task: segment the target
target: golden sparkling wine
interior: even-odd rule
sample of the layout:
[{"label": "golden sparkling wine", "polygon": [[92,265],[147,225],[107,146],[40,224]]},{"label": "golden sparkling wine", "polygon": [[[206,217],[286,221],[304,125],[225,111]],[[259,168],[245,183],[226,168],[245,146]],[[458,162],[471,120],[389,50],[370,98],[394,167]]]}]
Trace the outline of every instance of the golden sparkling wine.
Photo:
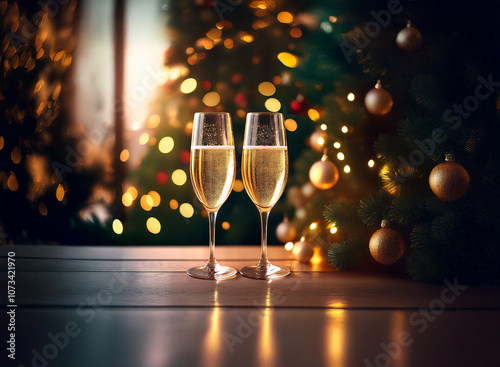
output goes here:
[{"label": "golden sparkling wine", "polygon": [[266,211],[271,209],[276,203],[282,194],[284,190],[288,174],[288,151],[286,146],[246,146],[243,148],[242,165],[242,173],[244,185],[247,192],[251,199],[259,209]]},{"label": "golden sparkling wine", "polygon": [[225,202],[231,191],[234,183],[236,170],[235,167],[235,150],[234,146],[191,146],[191,153],[192,157],[190,167],[191,179],[196,194],[201,203],[209,210],[217,210]]}]

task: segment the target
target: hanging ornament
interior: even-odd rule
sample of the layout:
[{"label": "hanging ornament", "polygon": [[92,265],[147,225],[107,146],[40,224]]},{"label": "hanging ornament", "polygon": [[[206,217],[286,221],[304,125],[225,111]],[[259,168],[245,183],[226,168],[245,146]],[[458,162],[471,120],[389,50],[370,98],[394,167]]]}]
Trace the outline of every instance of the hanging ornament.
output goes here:
[{"label": "hanging ornament", "polygon": [[316,151],[320,152],[323,150],[326,136],[325,132],[319,128],[315,128],[317,129],[310,135],[309,140],[309,144],[312,149]]},{"label": "hanging ornament", "polygon": [[293,186],[288,189],[287,190],[287,201],[296,208],[301,208],[305,205],[307,201],[302,192],[300,188],[296,186]]},{"label": "hanging ornament", "polygon": [[384,115],[388,113],[391,109],[393,105],[393,101],[392,97],[389,92],[382,88],[380,80],[378,80],[374,88],[373,88],[366,94],[364,102],[367,110],[371,113],[377,115]]},{"label": "hanging ornament", "polygon": [[378,262],[382,264],[387,265],[394,263],[400,259],[404,252],[404,240],[400,233],[393,229],[389,228],[389,220],[383,220],[381,224],[381,228],[372,234],[369,243],[369,247],[372,257]]},{"label": "hanging ornament", "polygon": [[307,199],[311,198],[314,194],[316,191],[316,189],[312,183],[308,182],[304,184],[301,189],[303,196]]},{"label": "hanging ornament", "polygon": [[282,222],[277,226],[276,231],[276,236],[280,242],[285,243],[293,241],[296,237],[297,236],[297,232],[295,228],[289,221],[287,216],[285,216],[283,222]]},{"label": "hanging ornament", "polygon": [[294,101],[292,101],[290,106],[291,112],[297,115],[301,115],[305,114],[308,110],[308,107],[310,103],[308,99],[301,93],[299,93]]},{"label": "hanging ornament", "polygon": [[408,51],[412,51],[416,50],[422,46],[423,40],[422,34],[414,27],[409,20],[406,27],[399,31],[396,38],[396,42],[399,48]]},{"label": "hanging ornament", "polygon": [[431,189],[438,199],[446,202],[457,200],[463,196],[468,190],[470,186],[470,178],[468,173],[462,165],[454,161],[454,158],[452,154],[446,154],[445,158],[445,162],[438,164],[431,172],[429,178],[429,184]]},{"label": "hanging ornament", "polygon": [[326,154],[326,148],[325,153],[321,159],[321,160],[313,164],[310,169],[309,173],[309,177],[311,182],[315,187],[319,189],[326,190],[332,188],[337,182],[339,178],[339,172],[335,164],[331,162]]},{"label": "hanging ornament", "polygon": [[310,261],[314,254],[314,249],[312,245],[310,243],[306,242],[304,237],[302,237],[300,241],[296,242],[293,247],[292,252],[293,255],[296,260],[302,263],[306,263]]}]

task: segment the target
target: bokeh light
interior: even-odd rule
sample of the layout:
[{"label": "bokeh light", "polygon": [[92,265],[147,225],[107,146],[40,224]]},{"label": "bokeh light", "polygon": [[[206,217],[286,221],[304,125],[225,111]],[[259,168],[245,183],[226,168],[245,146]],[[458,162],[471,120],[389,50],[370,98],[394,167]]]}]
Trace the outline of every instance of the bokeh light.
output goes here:
[{"label": "bokeh light", "polygon": [[188,203],[184,203],[180,205],[179,210],[180,214],[184,217],[187,218],[191,218],[194,214],[194,209],[192,205]]},{"label": "bokeh light", "polygon": [[134,186],[130,186],[127,190],[126,192],[130,194],[131,195],[133,200],[135,200],[136,199],[138,195],[138,191],[137,190]]},{"label": "bokeh light", "polygon": [[197,85],[197,81],[193,78],[188,78],[181,83],[180,89],[182,93],[187,94],[191,93],[192,92],[196,89]]},{"label": "bokeh light", "polygon": [[344,154],[341,152],[340,151],[337,155],[337,159],[340,160],[344,160],[345,158]]},{"label": "bokeh light", "polygon": [[150,232],[153,234],[158,234],[161,230],[161,225],[159,221],[159,220],[154,217],[151,217],[147,219],[146,226],[149,232]]},{"label": "bokeh light", "polygon": [[350,166],[348,165],[344,166],[344,169],[343,169],[345,173],[349,173],[351,170]]},{"label": "bokeh light", "polygon": [[125,192],[122,196],[122,204],[126,207],[127,207],[131,206],[134,200],[132,194],[129,192]]},{"label": "bokeh light", "polygon": [[154,114],[150,116],[149,116],[147,120],[146,124],[149,129],[153,129],[157,127],[160,123],[160,117],[158,114]]},{"label": "bokeh light", "polygon": [[291,131],[291,132],[296,131],[297,127],[297,122],[293,119],[286,119],[284,122],[286,130]]},{"label": "bokeh light", "polygon": [[287,24],[288,23],[292,23],[293,21],[293,15],[290,13],[285,11],[281,11],[283,12],[278,13],[277,18],[279,22]]},{"label": "bokeh light", "polygon": [[333,144],[334,148],[339,149],[341,146],[342,145],[338,142],[336,142]]},{"label": "bokeh light", "polygon": [[242,192],[244,189],[244,185],[242,180],[238,179],[236,179],[234,184],[233,189],[235,192]]},{"label": "bokeh light", "polygon": [[161,197],[159,193],[155,191],[151,191],[148,193],[148,197],[149,196],[152,198],[153,202],[152,206],[154,207],[158,207],[160,205],[161,201]]},{"label": "bokeh light", "polygon": [[152,209],[153,205],[153,200],[151,196],[147,195],[143,195],[140,200],[140,204],[142,209],[146,211],[150,211]]},{"label": "bokeh light", "polygon": [[169,203],[170,208],[173,210],[177,210],[177,209],[179,206],[177,200],[173,199],[171,199]]},{"label": "bokeh light", "polygon": [[209,107],[213,107],[219,104],[220,100],[220,96],[217,92],[213,91],[206,94],[205,95],[202,100],[205,105]]},{"label": "bokeh light", "polygon": [[173,183],[178,186],[181,186],[185,184],[187,180],[187,176],[185,172],[181,169],[176,169],[172,174],[171,178]]},{"label": "bokeh light", "polygon": [[319,112],[315,109],[312,108],[308,110],[308,114],[309,118],[313,121],[315,121],[319,120],[320,116]]},{"label": "bokeh light", "polygon": [[222,226],[222,229],[227,230],[231,229],[230,228],[230,223],[226,221],[224,221],[221,226]]},{"label": "bokeh light", "polygon": [[157,181],[157,183],[160,185],[164,185],[168,180],[168,174],[166,172],[162,171],[161,171],[159,172],[158,173],[156,177]]},{"label": "bokeh light", "polygon": [[271,96],[276,92],[276,88],[273,83],[267,82],[263,82],[259,84],[258,89],[259,93],[260,93],[265,96]]},{"label": "bokeh light", "polygon": [[286,66],[290,68],[294,68],[298,66],[299,62],[299,61],[298,57],[294,55],[287,52],[282,52],[277,55],[277,56],[280,61]]},{"label": "bokeh light", "polygon": [[347,133],[348,131],[348,127],[347,126],[343,126],[341,129],[342,133]]},{"label": "bokeh light", "polygon": [[348,101],[354,101],[355,99],[355,97],[354,93],[349,93],[347,96]]},{"label": "bokeh light", "polygon": [[115,219],[112,223],[112,228],[115,233],[119,235],[123,233],[123,226],[122,222],[118,219]]},{"label": "bokeh light", "polygon": [[174,142],[173,138],[167,136],[167,137],[162,138],[159,143],[158,148],[160,152],[166,154],[170,152],[171,152],[174,147]]},{"label": "bokeh light", "polygon": [[144,145],[148,143],[149,141],[149,134],[147,133],[142,133],[139,138],[139,144]]},{"label": "bokeh light", "polygon": [[292,250],[294,245],[293,242],[287,242],[285,245],[285,249],[286,251],[290,251]]},{"label": "bokeh light", "polygon": [[372,167],[374,167],[375,163],[375,161],[373,160],[369,160],[368,162],[368,166],[371,168]]},{"label": "bokeh light", "polygon": [[121,153],[120,154],[120,159],[122,162],[126,162],[129,158],[130,154],[128,150],[129,149],[123,149]]},{"label": "bokeh light", "polygon": [[265,106],[268,111],[273,112],[278,112],[281,108],[281,103],[275,98],[270,98],[265,101]]},{"label": "bokeh light", "polygon": [[65,195],[65,191],[62,185],[60,184],[59,184],[56,190],[56,197],[58,201],[63,201]]}]

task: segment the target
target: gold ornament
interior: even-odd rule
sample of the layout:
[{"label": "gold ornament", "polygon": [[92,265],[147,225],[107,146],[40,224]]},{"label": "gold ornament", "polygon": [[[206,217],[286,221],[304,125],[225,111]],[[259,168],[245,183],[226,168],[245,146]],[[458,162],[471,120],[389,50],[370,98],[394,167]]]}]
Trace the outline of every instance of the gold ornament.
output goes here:
[{"label": "gold ornament", "polygon": [[302,239],[301,240],[301,241],[296,242],[293,247],[292,252],[293,255],[296,260],[300,262],[305,263],[309,262],[312,257],[314,254],[314,249],[311,244]]},{"label": "gold ornament", "polygon": [[309,146],[314,150],[320,152],[323,150],[326,136],[325,132],[318,128],[310,135],[309,140]]},{"label": "gold ornament", "polygon": [[288,217],[285,216],[284,221],[279,224],[276,229],[276,236],[281,243],[285,243],[293,241],[296,237],[297,236],[297,232],[294,226],[289,222]]},{"label": "gold ornament", "polygon": [[397,33],[396,42],[399,47],[404,50],[411,51],[416,50],[422,46],[423,40],[422,34],[415,28],[412,26],[410,21],[408,21],[407,26]]},{"label": "gold ornament", "polygon": [[470,186],[470,178],[468,173],[463,166],[456,162],[455,162],[452,154],[446,154],[445,162],[438,164],[431,172],[429,178],[429,184],[431,189],[438,199],[445,202],[457,200],[463,196],[468,190]]},{"label": "gold ornament", "polygon": [[287,201],[297,209],[297,208],[301,208],[306,205],[307,201],[307,200],[304,196],[300,188],[296,186],[291,186],[287,191]]},{"label": "gold ornament", "polygon": [[309,177],[311,182],[315,187],[319,189],[326,190],[332,188],[337,182],[339,178],[339,172],[335,164],[331,162],[328,158],[326,154],[324,154],[320,161],[317,162],[312,165],[309,172]]},{"label": "gold ornament", "polygon": [[380,263],[386,265],[394,263],[400,259],[404,252],[404,240],[400,233],[393,229],[389,228],[389,221],[383,219],[380,229],[373,233],[370,239],[369,244],[370,253],[375,260]]},{"label": "gold ornament", "polygon": [[374,88],[373,88],[366,94],[364,102],[367,110],[371,113],[377,115],[384,115],[388,113],[391,109],[393,105],[393,101],[392,97],[389,92],[382,88],[380,80],[378,80]]}]

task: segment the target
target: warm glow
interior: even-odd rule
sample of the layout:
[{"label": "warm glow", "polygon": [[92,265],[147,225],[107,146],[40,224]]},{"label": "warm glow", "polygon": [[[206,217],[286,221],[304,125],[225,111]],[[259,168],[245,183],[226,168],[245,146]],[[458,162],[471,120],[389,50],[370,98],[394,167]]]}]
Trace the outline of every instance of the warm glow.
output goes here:
[{"label": "warm glow", "polygon": [[59,184],[56,190],[56,197],[58,201],[63,201],[65,193],[63,186],[60,184]]},{"label": "warm glow", "polygon": [[293,119],[286,119],[284,122],[286,130],[291,131],[291,132],[296,131],[297,127],[297,122]]},{"label": "warm glow", "polygon": [[341,130],[343,133],[347,133],[348,131],[348,127],[347,126],[343,126],[341,129]]},{"label": "warm glow", "polygon": [[309,118],[313,121],[315,121],[319,120],[320,116],[319,112],[315,109],[312,108],[308,110],[308,114]]},{"label": "warm glow", "polygon": [[238,117],[243,118],[246,116],[246,111],[242,109],[238,109],[236,112]]},{"label": "warm glow", "polygon": [[369,168],[370,167],[374,167],[375,163],[375,161],[373,160],[369,160],[368,163]]},{"label": "warm glow", "polygon": [[180,205],[179,210],[180,214],[184,217],[187,218],[191,218],[194,214],[194,209],[192,205],[188,203],[184,203]]},{"label": "warm glow", "polygon": [[290,68],[294,68],[298,66],[299,62],[299,61],[298,57],[294,55],[287,52],[280,52],[277,57],[280,61],[286,66]]},{"label": "warm glow", "polygon": [[149,139],[149,135],[148,133],[144,133],[140,135],[139,140],[139,144],[144,145],[148,143]]},{"label": "warm glow", "polygon": [[213,107],[219,104],[220,100],[220,96],[217,92],[213,91],[206,94],[205,95],[203,98],[203,103],[209,107]]},{"label": "warm glow", "polygon": [[146,124],[148,128],[153,129],[157,127],[159,125],[160,121],[160,117],[158,114],[154,114],[150,116],[149,116],[147,120]]},{"label": "warm glow", "polygon": [[129,195],[131,195],[133,200],[135,200],[136,199],[138,195],[138,191],[137,190],[134,186],[130,186],[127,190],[126,192],[131,194]]},{"label": "warm glow", "polygon": [[277,99],[273,98],[270,98],[265,101],[265,108],[271,112],[278,112],[281,108],[281,104]]},{"label": "warm glow", "polygon": [[193,78],[188,78],[181,83],[180,89],[182,93],[187,94],[192,92],[196,89],[197,85],[197,81]]},{"label": "warm glow", "polygon": [[185,184],[187,180],[187,176],[185,172],[181,169],[176,169],[172,174],[171,179],[174,184],[178,186],[181,186]]},{"label": "warm glow", "polygon": [[293,21],[293,15],[290,13],[285,11],[281,11],[277,16],[278,21],[282,23],[292,23]]},{"label": "warm glow", "polygon": [[169,205],[172,210],[176,210],[179,206],[177,201],[175,199],[171,199],[173,200],[170,200]]},{"label": "warm glow", "polygon": [[337,233],[338,229],[336,226],[334,226],[330,228],[330,233],[333,234]]},{"label": "warm glow", "polygon": [[233,190],[237,192],[240,192],[244,190],[244,185],[242,180],[238,179],[234,182]]},{"label": "warm glow", "polygon": [[349,93],[347,96],[348,101],[354,101],[355,99],[355,95],[353,93]]},{"label": "warm glow", "polygon": [[147,229],[153,234],[158,234],[161,230],[161,225],[157,218],[151,217],[147,219],[146,225]]},{"label": "warm glow", "polygon": [[112,228],[115,233],[119,235],[123,233],[123,226],[122,222],[119,219],[115,219],[112,224]]},{"label": "warm glow", "polygon": [[341,146],[342,145],[338,142],[336,142],[333,144],[334,148],[339,149]]},{"label": "warm glow", "polygon": [[254,36],[250,34],[244,34],[240,36],[241,40],[243,40],[245,42],[250,43],[254,41]]},{"label": "warm glow", "polygon": [[317,224],[318,223],[315,222],[311,223],[309,228],[312,230],[313,230],[317,228]]},{"label": "warm glow", "polygon": [[8,187],[11,191],[15,191],[17,190],[19,185],[18,184],[17,178],[13,171],[11,173],[7,181],[7,185]]},{"label": "warm glow", "polygon": [[228,49],[232,49],[234,45],[234,43],[232,39],[229,38],[224,40],[224,46]]},{"label": "warm glow", "polygon": [[345,158],[344,154],[341,152],[340,151],[337,155],[337,159],[340,160],[344,160]]},{"label": "warm glow", "polygon": [[165,137],[161,139],[159,143],[158,148],[160,152],[166,154],[170,152],[171,152],[174,147],[174,142],[173,138],[169,137]]},{"label": "warm glow", "polygon": [[0,151],[4,146],[4,139],[1,135],[0,138]]},{"label": "warm glow", "polygon": [[39,211],[42,216],[47,216],[48,212],[47,208],[45,204],[46,203],[40,202],[38,207]]},{"label": "warm glow", "polygon": [[302,36],[302,32],[300,28],[296,27],[290,29],[290,33],[291,37],[296,38],[300,38]]},{"label": "warm glow", "polygon": [[158,192],[154,191],[150,191],[148,194],[152,199],[153,201],[153,205],[151,206],[155,207],[159,206],[161,202],[161,197]]},{"label": "warm glow", "polygon": [[140,200],[140,204],[143,210],[148,211],[149,211],[152,209],[153,205],[153,200],[151,196],[147,195],[143,195]]},{"label": "warm glow", "polygon": [[326,124],[322,124],[320,127],[322,131],[323,129],[323,131],[327,130],[327,125]]},{"label": "warm glow", "polygon": [[286,251],[290,251],[292,250],[294,245],[293,242],[287,242],[285,245],[285,249]]},{"label": "warm glow", "polygon": [[273,83],[267,82],[263,82],[259,84],[258,89],[259,93],[260,93],[265,96],[271,96],[276,92],[276,88]]},{"label": "warm glow", "polygon": [[228,230],[230,229],[230,225],[229,222],[226,221],[222,223],[222,227],[224,230]]},{"label": "warm glow", "polygon": [[319,137],[317,141],[320,146],[324,145],[324,141],[325,142],[323,137]]},{"label": "warm glow", "polygon": [[132,205],[134,199],[131,193],[127,192],[125,192],[122,196],[122,204],[127,207],[128,207]]},{"label": "warm glow", "polygon": [[121,153],[120,154],[120,159],[122,162],[126,162],[128,160],[130,155],[128,150],[127,149],[123,149]]},{"label": "warm glow", "polygon": [[347,166],[344,166],[344,171],[345,173],[349,173],[351,170],[350,166],[349,165],[345,165]]},{"label": "warm glow", "polygon": [[206,36],[211,39],[215,41],[221,37],[222,33],[221,29],[215,28],[213,29],[212,29],[206,33]]}]

